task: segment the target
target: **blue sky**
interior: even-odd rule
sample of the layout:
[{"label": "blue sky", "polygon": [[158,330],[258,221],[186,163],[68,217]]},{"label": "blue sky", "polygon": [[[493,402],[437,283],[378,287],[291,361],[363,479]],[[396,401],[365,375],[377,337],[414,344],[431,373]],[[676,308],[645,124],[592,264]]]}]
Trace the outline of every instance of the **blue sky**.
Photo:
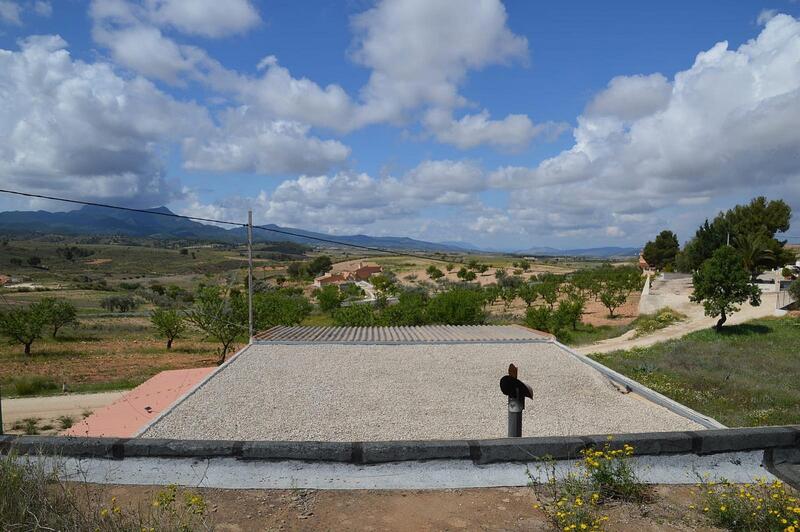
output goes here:
[{"label": "blue sky", "polygon": [[[786,199],[798,211],[800,201],[800,3],[789,1],[558,2],[481,0],[395,0],[332,2],[173,0],[0,0],[0,160],[0,183],[7,188],[141,206],[164,204],[181,213],[241,220],[252,207],[256,221],[343,234],[401,235],[437,241],[463,241],[503,249],[641,244],[661,228],[672,228],[685,241],[704,218],[756,195]],[[66,208],[55,204],[0,198],[0,209]]]}]

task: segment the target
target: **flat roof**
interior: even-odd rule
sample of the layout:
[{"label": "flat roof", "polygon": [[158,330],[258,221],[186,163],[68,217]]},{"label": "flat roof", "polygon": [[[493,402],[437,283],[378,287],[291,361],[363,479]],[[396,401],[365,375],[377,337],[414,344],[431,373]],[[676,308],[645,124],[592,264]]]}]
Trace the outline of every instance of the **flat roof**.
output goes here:
[{"label": "flat roof", "polygon": [[[533,387],[533,396],[524,412],[523,436],[580,435],[705,429],[702,425],[635,393],[621,393],[603,373],[558,343],[517,327],[530,337],[512,342],[489,339],[499,328],[485,329],[482,341],[377,343],[373,340],[345,343],[265,341],[248,347],[143,432],[143,437],[194,439],[313,441],[365,441],[502,438],[507,434],[507,398],[500,393],[499,382],[511,362],[519,367],[519,378]],[[346,338],[359,338],[356,330],[344,333]],[[421,338],[426,328],[413,332]]]}]

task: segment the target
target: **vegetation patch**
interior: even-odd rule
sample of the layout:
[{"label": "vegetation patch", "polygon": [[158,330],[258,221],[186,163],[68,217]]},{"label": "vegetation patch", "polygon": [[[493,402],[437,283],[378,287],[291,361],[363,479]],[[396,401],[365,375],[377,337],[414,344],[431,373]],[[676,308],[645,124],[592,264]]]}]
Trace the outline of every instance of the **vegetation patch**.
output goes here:
[{"label": "vegetation patch", "polygon": [[569,471],[564,479],[557,479],[555,461],[548,459],[544,461],[545,482],[535,481],[529,470],[530,483],[539,501],[534,507],[542,511],[557,530],[602,530],[604,524],[609,518],[603,511],[605,505],[615,502],[630,502],[640,504],[648,500],[650,496],[649,490],[636,476],[630,459],[634,454],[634,447],[626,444],[620,448],[614,448],[610,439],[601,449],[586,449],[582,451],[582,459],[573,471]]},{"label": "vegetation patch", "polygon": [[793,317],[756,319],[747,323],[723,328],[720,333],[710,329],[691,333],[682,338],[643,348],[590,355],[597,361],[673,399],[708,415],[729,426],[750,426],[792,424],[800,423],[800,390],[795,379],[800,372],[800,351],[798,341],[800,337],[800,320]]},{"label": "vegetation patch", "polygon": [[132,506],[114,497],[106,501],[100,499],[86,483],[64,483],[59,478],[59,466],[51,469],[35,460],[28,460],[12,454],[0,457],[0,530],[56,530],[68,532],[97,531],[103,532],[181,530],[209,530],[213,528],[208,518],[207,506],[203,497],[196,492],[179,490],[176,486],[169,486],[158,492],[148,505]]},{"label": "vegetation patch", "polygon": [[800,495],[778,479],[770,483],[764,479],[756,479],[754,483],[734,484],[727,481],[716,482],[706,481],[697,484],[697,503],[691,505],[690,509],[700,511],[714,526],[733,531],[795,532],[800,529]]},{"label": "vegetation patch", "polygon": [[664,307],[654,314],[650,315],[641,315],[634,321],[636,332],[635,337],[639,337],[647,335],[681,321],[685,320],[687,316],[668,307]]}]

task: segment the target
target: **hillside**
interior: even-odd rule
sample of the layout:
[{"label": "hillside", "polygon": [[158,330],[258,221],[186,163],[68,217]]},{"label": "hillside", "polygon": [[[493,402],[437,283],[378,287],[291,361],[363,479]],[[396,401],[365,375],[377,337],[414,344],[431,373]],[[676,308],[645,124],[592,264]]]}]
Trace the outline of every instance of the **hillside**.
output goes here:
[{"label": "hillside", "polygon": [[[16,211],[0,212],[0,233],[19,235],[46,234],[77,235],[115,235],[164,239],[182,239],[229,242],[243,242],[246,238],[246,229],[242,227],[226,228],[168,216],[155,216],[150,214],[109,209],[91,206],[85,206],[77,210],[66,212],[30,211]],[[464,252],[464,249],[450,245],[417,240],[406,237],[374,237],[366,235],[331,235],[270,224],[263,227],[274,231],[256,230],[253,235],[254,241],[261,242],[285,241],[313,245],[331,246],[313,238],[334,240],[348,244],[402,250],[449,251]],[[164,206],[149,210],[155,213],[174,214]]]}]

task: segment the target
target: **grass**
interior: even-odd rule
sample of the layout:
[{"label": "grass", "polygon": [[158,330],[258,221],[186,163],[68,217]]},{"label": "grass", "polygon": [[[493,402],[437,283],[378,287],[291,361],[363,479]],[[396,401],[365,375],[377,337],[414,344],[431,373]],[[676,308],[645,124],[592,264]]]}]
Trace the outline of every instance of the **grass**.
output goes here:
[{"label": "grass", "polygon": [[800,320],[792,317],[757,319],[741,325],[726,326],[720,334],[711,329],[691,333],[682,338],[643,348],[591,355],[596,360],[679,402],[714,418],[727,426],[756,426],[800,423],[800,389],[797,385],[797,377],[800,373]]},{"label": "grass", "polygon": [[89,530],[104,532],[152,530],[209,530],[213,528],[207,516],[207,505],[203,497],[198,493],[169,486],[159,491],[148,504],[137,506],[113,496],[106,502],[90,484],[79,482],[64,482],[59,479],[60,466],[58,460],[49,462],[55,464],[52,468],[38,460],[11,455],[0,455],[0,530],[56,530],[74,532]]},{"label": "grass", "polygon": [[579,323],[576,330],[571,329],[567,330],[569,335],[566,344],[572,346],[578,346],[590,344],[607,339],[617,337],[635,328],[635,321],[627,324],[594,326],[590,324],[583,323]]},{"label": "grass", "polygon": [[651,315],[640,315],[634,321],[624,324],[595,326],[580,322],[576,330],[569,329],[566,344],[572,346],[581,346],[620,336],[632,330],[636,330],[636,337],[641,337],[685,319],[684,315],[667,307]]}]

